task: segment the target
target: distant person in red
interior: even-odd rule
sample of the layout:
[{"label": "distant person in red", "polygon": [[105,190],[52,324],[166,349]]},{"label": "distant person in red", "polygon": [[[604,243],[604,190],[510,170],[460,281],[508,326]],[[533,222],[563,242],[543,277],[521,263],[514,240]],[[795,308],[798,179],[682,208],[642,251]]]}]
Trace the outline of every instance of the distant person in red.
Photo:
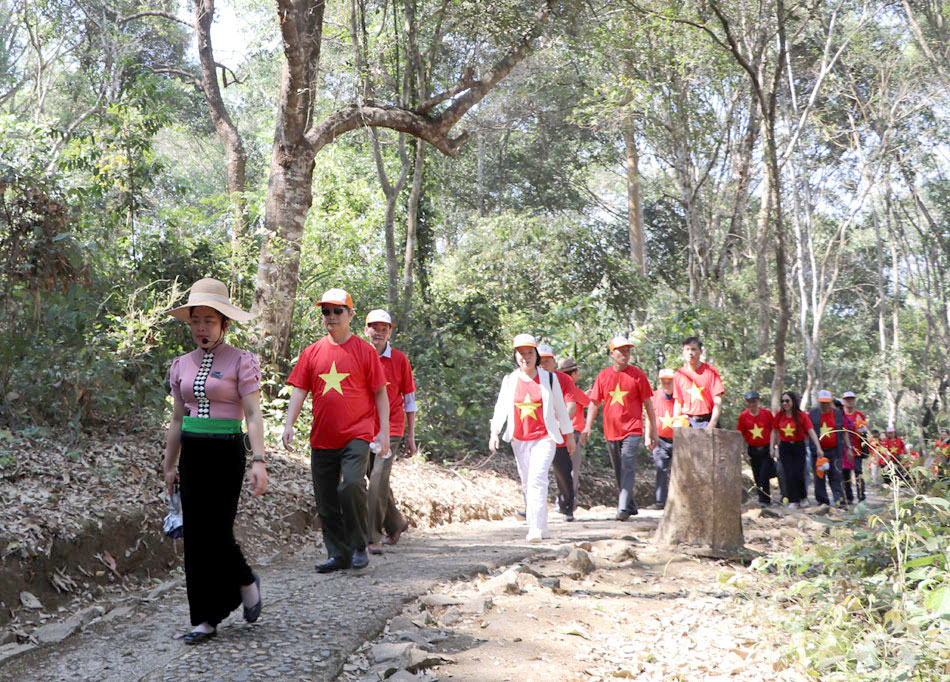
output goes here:
[{"label": "distant person in red", "polygon": [[659,387],[653,392],[652,403],[657,423],[657,433],[656,446],[652,451],[653,458],[656,468],[655,501],[652,509],[663,509],[667,501],[670,474],[673,451],[673,427],[682,425],[674,415],[675,402],[673,395],[673,383],[674,371],[665,367],[658,372]]},{"label": "distant person in red", "polygon": [[896,433],[894,425],[888,425],[883,442],[883,444],[887,452],[888,462],[895,463],[899,463],[901,459],[906,453],[906,447],[904,442]]},{"label": "distant person in red", "polygon": [[[566,439],[562,439],[557,446],[553,463],[553,468],[558,489],[557,500],[559,511],[569,523],[574,521],[575,493],[572,471],[572,455],[567,450]],[[546,344],[540,344],[537,349],[540,357],[540,367],[546,371],[555,375],[560,385],[573,427],[573,418],[578,406],[578,397],[579,391],[570,377],[565,373],[557,370],[553,348]]]},{"label": "distant person in red", "polygon": [[574,451],[571,455],[572,474],[574,493],[574,509],[576,510],[578,502],[581,463],[584,447],[580,442],[580,437],[586,423],[585,409],[590,405],[589,391],[585,392],[580,387],[580,369],[573,358],[565,356],[558,360],[558,369],[570,377],[576,386],[575,398],[577,399],[576,408],[572,417],[576,446]]},{"label": "distant person in red", "polygon": [[511,443],[525,497],[528,532],[526,538],[527,542],[539,542],[548,535],[547,514],[547,503],[549,471],[558,443],[564,441],[569,454],[574,450],[573,428],[559,380],[552,374],[540,368],[536,341],[531,334],[518,334],[513,341],[515,370],[503,378],[490,425],[489,449],[495,454],[500,446],[500,437]]},{"label": "distant person in red", "polygon": [[[656,420],[652,402],[652,388],[644,372],[637,367],[630,364],[631,343],[622,335],[612,339],[609,345],[609,354],[613,365],[604,369],[597,375],[590,395],[591,401],[581,439],[584,443],[590,436],[600,403],[604,403],[603,414],[604,433],[619,490],[617,519],[623,521],[639,513],[634,497],[636,470],[636,460],[641,444],[645,439],[647,448],[652,451],[656,446]],[[648,421],[645,430],[642,417],[645,407]]]},{"label": "distant person in red", "polygon": [[805,501],[806,450],[805,445],[806,437],[813,442],[818,457],[824,457],[824,452],[808,415],[799,409],[799,397],[793,391],[786,391],[781,398],[781,409],[775,416],[771,440],[772,447],[776,450],[785,474],[789,508],[796,509]]},{"label": "distant person in red", "polygon": [[416,453],[415,430],[415,421],[418,408],[415,399],[416,386],[408,357],[389,343],[394,328],[391,317],[386,310],[378,309],[369,312],[365,320],[364,334],[376,350],[385,373],[387,393],[390,406],[389,430],[390,440],[390,449],[388,453],[373,453],[371,447],[370,462],[370,476],[368,492],[368,551],[372,554],[383,554],[381,543],[395,545],[408,527],[408,523],[397,508],[389,482],[394,456],[399,454],[404,443],[409,457]]},{"label": "distant person in red", "polygon": [[859,502],[865,500],[864,463],[869,453],[869,449],[866,438],[868,434],[867,419],[865,415],[856,409],[856,394],[852,391],[847,391],[842,394],[842,401],[844,408],[844,414],[852,419],[854,423],[854,431],[851,435],[851,448],[853,456],[855,486],[856,496]]},{"label": "distant person in red", "polygon": [[354,314],[352,297],[342,289],[335,288],[324,292],[320,304],[327,336],[303,350],[287,381],[294,387],[290,400],[282,440],[286,449],[291,450],[294,436],[294,425],[308,394],[312,392],[311,471],[328,559],[315,567],[321,573],[367,566],[367,492],[365,482],[370,441],[374,441],[378,452],[384,453],[390,450],[389,407],[385,373],[373,345],[351,333],[349,326]]},{"label": "distant person in red", "polygon": [[772,463],[770,449],[774,418],[770,410],[760,407],[760,395],[754,389],[745,393],[746,408],[738,417],[737,429],[742,435],[747,445],[747,450],[758,494],[759,506],[769,506],[771,502],[770,489],[771,485]]},{"label": "distant person in red", "polygon": [[675,372],[674,381],[674,397],[676,404],[675,416],[686,415],[692,428],[717,428],[722,406],[723,385],[718,371],[711,365],[701,360],[703,345],[697,336],[685,338],[681,346],[685,365]]}]

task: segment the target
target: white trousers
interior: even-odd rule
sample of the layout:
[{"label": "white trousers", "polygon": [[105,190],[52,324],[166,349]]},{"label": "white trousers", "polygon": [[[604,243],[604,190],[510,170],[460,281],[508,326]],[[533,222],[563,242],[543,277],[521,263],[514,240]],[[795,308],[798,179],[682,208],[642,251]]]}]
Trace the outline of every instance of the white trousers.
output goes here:
[{"label": "white trousers", "polygon": [[529,531],[538,530],[543,533],[547,531],[547,506],[549,475],[549,470],[555,454],[556,444],[552,438],[547,436],[541,439],[533,441],[523,441],[513,438],[511,442],[526,502],[526,519]]}]

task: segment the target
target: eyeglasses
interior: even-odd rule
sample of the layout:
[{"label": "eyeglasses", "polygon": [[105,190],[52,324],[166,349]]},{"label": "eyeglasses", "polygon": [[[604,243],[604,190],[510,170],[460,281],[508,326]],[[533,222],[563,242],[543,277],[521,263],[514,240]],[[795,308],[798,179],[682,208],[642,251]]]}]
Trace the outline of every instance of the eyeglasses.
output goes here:
[{"label": "eyeglasses", "polygon": [[322,307],[322,313],[324,316],[328,316],[332,314],[338,316],[342,315],[346,309],[345,307],[332,307],[334,308],[326,307]]},{"label": "eyeglasses", "polygon": [[788,398],[782,398],[781,401],[781,403],[791,403],[791,400]]}]

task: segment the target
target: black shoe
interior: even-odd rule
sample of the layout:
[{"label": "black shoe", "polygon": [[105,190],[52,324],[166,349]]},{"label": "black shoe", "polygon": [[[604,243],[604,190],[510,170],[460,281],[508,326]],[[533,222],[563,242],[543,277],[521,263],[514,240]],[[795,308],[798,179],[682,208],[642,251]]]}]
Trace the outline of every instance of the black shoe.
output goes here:
[{"label": "black shoe", "polygon": [[365,548],[355,549],[352,555],[351,567],[354,569],[362,569],[369,565],[369,558]]},{"label": "black shoe", "polygon": [[187,633],[183,636],[183,640],[186,645],[197,645],[207,641],[215,637],[217,633],[215,629],[212,632],[208,633],[197,631],[192,631]]},{"label": "black shoe", "polygon": [[624,511],[620,511],[622,512],[618,512],[615,518],[620,521],[627,521],[630,516],[629,512]]},{"label": "black shoe", "polygon": [[563,519],[567,522],[571,522],[575,521],[575,519],[574,515],[569,513],[565,515],[565,519]]},{"label": "black shoe", "polygon": [[262,607],[262,601],[260,589],[260,578],[256,574],[252,574],[259,593],[258,601],[254,606],[248,607],[244,607],[243,614],[245,621],[249,623],[253,623],[257,621],[260,615]]},{"label": "black shoe", "polygon": [[653,510],[660,510],[664,509],[665,505],[662,503],[657,502],[650,506],[649,508]]},{"label": "black shoe", "polygon": [[346,569],[350,567],[350,563],[340,557],[330,557],[328,560],[315,566],[317,573],[329,573],[335,571]]},{"label": "black shoe", "polygon": [[526,510],[518,510],[517,513],[518,516],[522,518],[526,518]]}]

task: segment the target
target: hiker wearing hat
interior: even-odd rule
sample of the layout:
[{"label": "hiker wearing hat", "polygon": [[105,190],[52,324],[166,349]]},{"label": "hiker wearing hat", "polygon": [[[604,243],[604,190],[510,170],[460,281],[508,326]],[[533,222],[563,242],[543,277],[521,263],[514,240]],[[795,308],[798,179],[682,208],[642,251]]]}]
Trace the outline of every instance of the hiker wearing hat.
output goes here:
[{"label": "hiker wearing hat", "polygon": [[770,452],[770,445],[774,421],[772,413],[767,409],[760,406],[760,396],[754,389],[745,393],[746,409],[741,412],[738,418],[737,429],[742,435],[747,445],[747,451],[758,495],[760,506],[769,506],[771,502],[770,490],[773,473],[777,473]]},{"label": "hiker wearing hat", "polygon": [[711,365],[702,361],[703,345],[698,337],[692,336],[683,340],[682,345],[684,365],[675,372],[674,380],[675,416],[686,415],[692,428],[716,428],[721,411],[724,388],[718,371]]},{"label": "hiker wearing hat", "polygon": [[885,482],[890,483],[892,474],[896,471],[900,474],[901,459],[906,453],[906,447],[903,441],[896,433],[895,425],[891,422],[887,427],[881,442],[883,446],[884,451],[881,464],[882,475]]},{"label": "hiker wearing hat", "polygon": [[[841,506],[845,504],[846,497],[843,484],[843,452],[846,441],[845,425],[842,411],[834,407],[832,392],[822,389],[818,393],[818,406],[810,410],[809,417],[819,434],[819,443],[828,462],[828,470],[813,469],[814,495],[819,505],[828,505],[830,501],[825,483],[826,479],[831,489],[833,504]],[[812,461],[817,462],[818,456],[813,448],[809,448],[812,452]]]},{"label": "hiker wearing hat", "polygon": [[386,310],[378,309],[369,312],[365,320],[364,334],[376,350],[385,373],[390,410],[389,424],[390,448],[388,453],[370,453],[370,478],[368,492],[368,551],[373,554],[382,554],[382,544],[397,544],[401,534],[408,529],[408,523],[397,508],[389,482],[394,454],[398,454],[404,442],[409,456],[416,454],[415,425],[417,407],[415,399],[416,388],[410,362],[404,353],[392,347],[389,341],[393,330],[393,321]]},{"label": "hiker wearing hat", "polygon": [[528,532],[526,538],[529,542],[540,542],[547,534],[547,499],[549,472],[558,442],[564,441],[569,453],[574,451],[573,428],[560,382],[553,374],[539,367],[540,359],[534,337],[529,334],[517,334],[513,341],[515,369],[503,379],[490,424],[489,446],[492,453],[496,454],[500,443],[499,436],[511,443],[525,497]]},{"label": "hiker wearing hat", "polygon": [[[556,447],[554,459],[552,464],[558,489],[558,493],[556,498],[559,511],[569,523],[574,521],[575,497],[575,491],[572,472],[572,455],[567,451],[566,440],[562,439]],[[568,412],[572,422],[572,435],[573,433],[573,418],[577,411],[579,390],[569,376],[565,373],[557,370],[554,358],[554,350],[550,345],[540,344],[537,349],[540,358],[539,367],[550,373],[554,374],[561,386]],[[577,448],[575,442],[575,453]]]},{"label": "hiker wearing hat", "polygon": [[806,451],[805,442],[807,438],[814,443],[818,457],[825,457],[809,415],[799,409],[799,396],[790,390],[781,395],[781,409],[775,416],[771,440],[771,445],[778,455],[784,473],[786,484],[786,493],[790,509],[798,509],[800,505],[805,503]]},{"label": "hiker wearing hat", "polygon": [[351,333],[350,323],[354,315],[353,299],[345,290],[334,288],[325,292],[319,302],[327,335],[302,352],[287,381],[293,388],[282,438],[285,449],[292,450],[294,427],[308,393],[312,393],[313,420],[310,435],[312,480],[328,559],[315,567],[318,572],[325,573],[350,568],[360,569],[368,565],[367,545],[367,493],[365,481],[370,441],[374,442],[378,452],[389,452],[389,410],[385,373],[375,350],[369,343]]},{"label": "hiker wearing hat", "polygon": [[559,359],[557,365],[558,369],[568,376],[575,385],[576,408],[572,416],[572,422],[575,438],[575,451],[570,455],[572,480],[574,493],[574,502],[573,509],[577,510],[578,502],[581,463],[584,447],[580,442],[580,435],[584,428],[586,421],[585,409],[590,405],[589,391],[583,391],[578,383],[580,379],[580,368],[572,357],[566,356]]},{"label": "hiker wearing hat", "polygon": [[656,468],[655,495],[655,502],[652,506],[653,510],[664,508],[668,494],[669,481],[673,449],[673,426],[686,426],[674,415],[675,405],[673,383],[675,373],[672,369],[664,368],[658,372],[659,387],[654,391],[651,399],[657,425],[657,442],[652,454]]},{"label": "hiker wearing hat", "polygon": [[[257,621],[262,607],[259,579],[252,573],[234,537],[233,526],[246,465],[247,443],[252,451],[250,481],[254,497],[262,495],[267,487],[262,413],[260,406],[260,370],[257,356],[223,342],[231,320],[246,322],[254,316],[231,304],[227,285],[208,277],[192,284],[186,304],[166,312],[189,325],[196,349],[175,359],[168,373],[174,407],[167,438],[163,466],[166,489],[171,495],[177,482],[180,486],[184,533],[184,565],[192,631],[183,636],[185,644],[196,645],[216,636],[216,626],[237,606],[243,604],[245,621]],[[244,419],[247,423],[247,435],[241,432]]]},{"label": "hiker wearing hat", "polygon": [[864,464],[869,452],[867,437],[868,433],[866,416],[856,409],[856,394],[852,391],[847,391],[842,394],[843,411],[846,417],[850,417],[854,423],[854,428],[851,434],[851,449],[853,457],[853,469],[856,495],[859,502],[865,500],[865,483],[863,473]]},{"label": "hiker wearing hat", "polygon": [[[623,336],[615,336],[608,346],[612,364],[598,373],[590,395],[591,401],[581,439],[584,443],[590,436],[600,403],[604,402],[603,415],[603,428],[619,491],[617,513],[617,519],[623,521],[638,513],[635,497],[636,460],[641,444],[645,439],[647,449],[651,451],[656,447],[656,419],[652,402],[652,388],[644,372],[639,368],[630,364],[631,343]],[[645,407],[648,421],[645,430],[642,416]]]}]

